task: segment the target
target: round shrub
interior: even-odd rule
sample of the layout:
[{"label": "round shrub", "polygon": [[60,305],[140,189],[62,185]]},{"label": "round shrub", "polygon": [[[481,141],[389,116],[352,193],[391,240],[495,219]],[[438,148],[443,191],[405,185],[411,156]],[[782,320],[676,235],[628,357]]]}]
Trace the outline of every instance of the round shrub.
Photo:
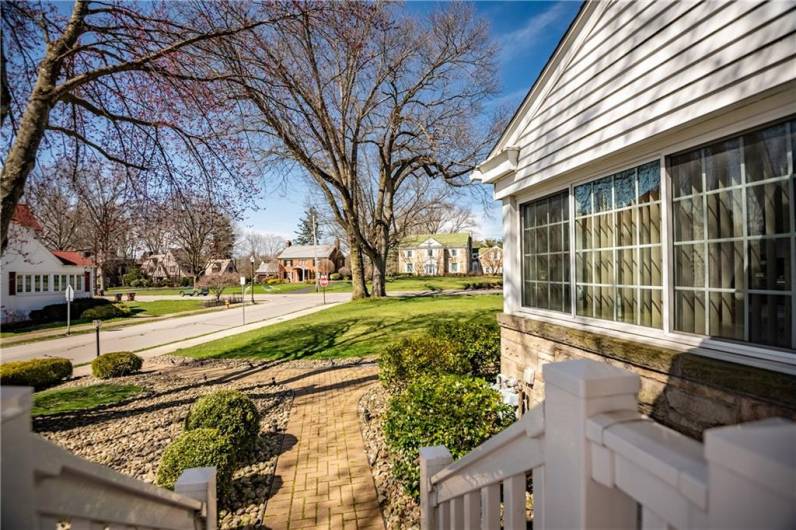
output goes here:
[{"label": "round shrub", "polygon": [[243,394],[233,390],[220,390],[199,398],[192,406],[184,423],[187,430],[203,428],[215,428],[231,440],[244,452],[253,449],[259,430],[259,413],[253,401]]},{"label": "round shrub", "polygon": [[80,314],[80,318],[83,320],[94,320],[96,319],[101,320],[119,317],[127,316],[129,313],[123,309],[113,304],[110,304],[87,309]]},{"label": "round shrub", "polygon": [[183,432],[167,446],[161,458],[156,475],[156,485],[172,489],[180,475],[187,469],[197,467],[215,467],[217,474],[217,484],[218,498],[223,499],[230,486],[235,463],[235,450],[233,442],[216,429],[208,428],[204,428]]},{"label": "round shrub", "polygon": [[8,362],[0,365],[0,384],[7,385],[31,386],[38,391],[55,385],[72,375],[73,366],[69,359],[52,357],[53,358],[41,358],[29,360]]},{"label": "round shrub", "polygon": [[96,378],[106,379],[125,376],[135,373],[142,367],[143,362],[141,358],[130,352],[112,352],[100,356],[94,359],[91,364],[92,369],[92,373]]},{"label": "round shrub", "polygon": [[502,403],[500,395],[481,379],[454,375],[425,375],[415,380],[404,391],[390,398],[384,422],[384,430],[386,442],[396,456],[392,471],[410,495],[418,496],[419,492],[419,468],[417,462],[420,447],[442,445],[447,447],[454,458],[459,458],[489,438],[510,425],[515,419],[513,408]]},{"label": "round shrub", "polygon": [[456,373],[463,373],[491,380],[500,372],[500,330],[495,322],[451,321],[444,321],[433,324],[428,332],[430,336],[449,342],[455,346],[458,365],[470,365],[466,368],[462,368]]},{"label": "round shrub", "polygon": [[391,392],[400,391],[418,377],[425,374],[464,373],[469,366],[457,366],[456,346],[448,341],[425,336],[411,338],[405,338],[394,344],[387,346],[381,353],[379,357],[379,377],[383,385]]},{"label": "round shrub", "polygon": [[[37,323],[41,323],[61,321],[66,321],[67,317],[67,303],[52,304],[39,309],[29,312],[29,319]],[[104,298],[94,298],[87,297],[83,298],[76,298],[71,304],[70,310],[72,318],[83,313],[87,309],[95,307],[110,305],[111,301]]]}]

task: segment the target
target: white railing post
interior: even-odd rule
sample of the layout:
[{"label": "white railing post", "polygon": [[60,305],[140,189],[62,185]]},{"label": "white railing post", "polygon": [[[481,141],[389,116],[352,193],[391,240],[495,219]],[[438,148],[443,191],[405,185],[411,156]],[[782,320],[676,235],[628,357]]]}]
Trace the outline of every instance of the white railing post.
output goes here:
[{"label": "white railing post", "polygon": [[583,359],[544,365],[543,372],[545,387],[545,421],[544,452],[545,458],[542,503],[544,527],[552,529],[631,528],[636,526],[636,504],[632,499],[617,489],[604,486],[591,479],[591,457],[586,432],[586,422],[589,417],[610,411],[637,410],[637,393],[640,387],[640,376],[606,364]]},{"label": "white railing post", "polygon": [[710,528],[743,528],[792,529],[796,523],[796,431],[796,424],[779,419],[770,419],[757,422],[711,429],[705,432],[705,457],[708,462],[708,516]]},{"label": "white railing post", "polygon": [[30,440],[31,428],[32,388],[4,386],[0,390],[0,402],[2,402],[2,448],[0,456],[2,479],[1,490],[2,528],[39,528],[35,516],[34,474]]},{"label": "white railing post", "polygon": [[420,448],[420,493],[421,515],[421,530],[434,530],[437,526],[434,507],[435,499],[432,498],[433,490],[431,482],[431,478],[437,473],[443,469],[453,461],[451,454],[444,446],[434,446]]},{"label": "white railing post", "polygon": [[216,467],[204,467],[200,468],[191,468],[184,471],[179,477],[175,484],[174,492],[200,501],[205,504],[206,510],[205,516],[206,522],[205,530],[216,530],[217,526],[216,472]]}]

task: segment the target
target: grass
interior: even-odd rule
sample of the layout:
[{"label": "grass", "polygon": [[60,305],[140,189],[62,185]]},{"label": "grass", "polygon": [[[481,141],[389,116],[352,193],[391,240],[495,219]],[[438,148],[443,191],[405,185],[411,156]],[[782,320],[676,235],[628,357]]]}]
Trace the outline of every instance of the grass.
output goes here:
[{"label": "grass", "polygon": [[32,416],[41,416],[80,411],[120,402],[141,393],[144,389],[135,385],[105,384],[97,384],[89,386],[60,389],[53,389],[35,393],[33,397],[34,401],[32,412]]},{"label": "grass", "polygon": [[336,306],[327,310],[256,330],[180,350],[174,354],[195,358],[247,358],[270,359],[326,358],[361,356],[377,353],[386,345],[402,337],[420,334],[437,320],[493,320],[502,307],[502,295],[475,295],[470,296],[396,297],[385,299],[356,301]]}]

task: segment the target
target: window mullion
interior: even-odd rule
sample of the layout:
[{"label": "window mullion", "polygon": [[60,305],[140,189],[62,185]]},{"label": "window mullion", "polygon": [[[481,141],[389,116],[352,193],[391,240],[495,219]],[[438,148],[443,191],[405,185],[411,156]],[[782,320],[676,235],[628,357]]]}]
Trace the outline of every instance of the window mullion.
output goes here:
[{"label": "window mullion", "polygon": [[[750,241],[748,234],[747,209],[747,187],[745,157],[744,144],[744,138],[742,135],[739,139],[740,173],[741,173],[741,191],[742,231],[743,265],[744,274],[748,276],[749,266],[748,258]],[[743,289],[741,293],[743,297],[743,309],[744,313],[743,318],[744,327],[743,332],[745,341],[750,341],[749,308],[749,293],[748,278],[743,278]],[[736,294],[738,292],[739,282],[735,281]]]},{"label": "window mullion", "polygon": [[707,199],[706,164],[705,149],[700,149],[701,172],[700,176],[701,180],[702,219],[703,273],[703,283],[704,325],[704,329],[701,334],[710,335],[710,293],[709,289],[710,283],[710,261],[708,239],[708,218]]}]

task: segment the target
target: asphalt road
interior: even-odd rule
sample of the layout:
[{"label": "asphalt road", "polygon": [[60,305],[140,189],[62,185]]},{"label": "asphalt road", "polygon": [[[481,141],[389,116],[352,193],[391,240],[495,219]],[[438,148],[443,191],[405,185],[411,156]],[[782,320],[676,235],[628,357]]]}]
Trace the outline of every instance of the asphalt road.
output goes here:
[{"label": "asphalt road", "polygon": [[[179,341],[240,326],[243,322],[241,308],[173,318],[103,331],[100,338],[101,354],[116,351],[134,351]],[[96,355],[96,341],[95,334],[89,333],[2,348],[0,356],[3,362],[47,356],[67,357],[75,364],[90,362]],[[245,308],[247,324],[279,317],[321,305],[322,301],[321,295],[284,295],[270,295],[265,299],[261,299],[253,306],[247,304]],[[328,303],[349,301],[350,293],[328,293],[326,299]]]}]

